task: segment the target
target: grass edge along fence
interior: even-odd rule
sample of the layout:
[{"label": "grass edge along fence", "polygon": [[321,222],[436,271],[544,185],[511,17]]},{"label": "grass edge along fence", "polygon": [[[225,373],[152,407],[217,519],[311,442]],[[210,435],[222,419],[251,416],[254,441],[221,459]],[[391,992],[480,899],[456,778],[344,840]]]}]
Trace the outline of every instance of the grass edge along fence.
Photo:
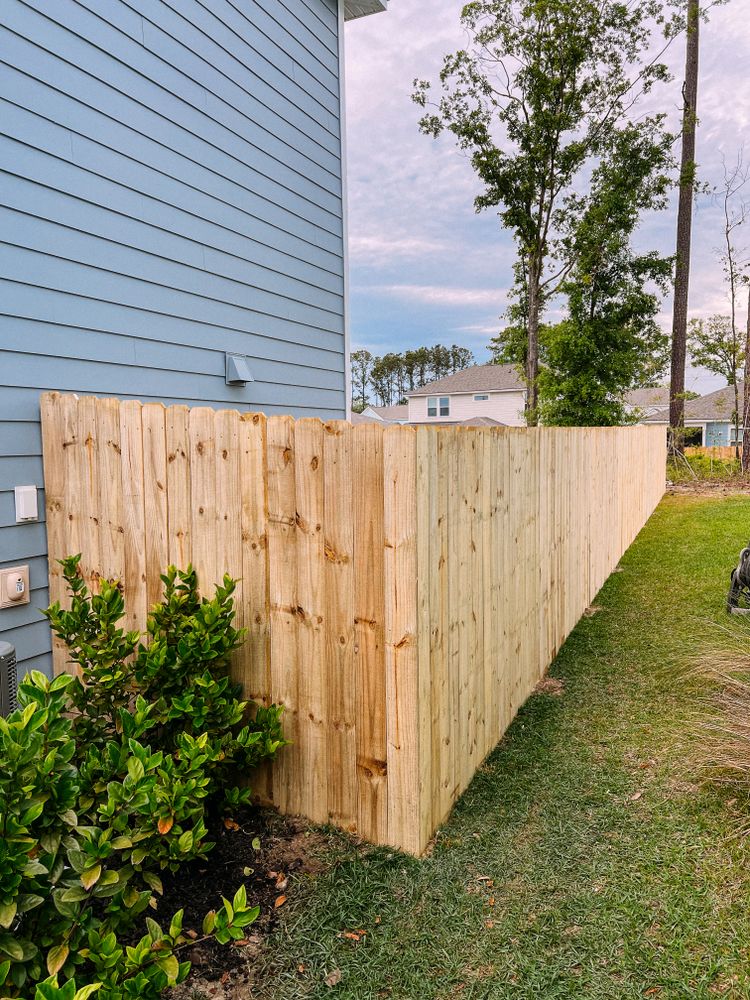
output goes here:
[{"label": "grass edge along fence", "polygon": [[[126,628],[143,627],[149,606],[159,598],[163,567],[193,563],[206,589],[227,573],[241,580],[236,597],[238,624],[249,632],[232,665],[249,698],[285,705],[285,733],[292,741],[269,772],[254,777],[258,792],[285,813],[298,813],[418,855],[504,732],[617,562],[655,508],[664,491],[665,445],[663,428],[647,427],[572,429],[417,428],[306,419],[48,393],[42,399],[43,436],[51,600],[64,599],[58,557],[81,551],[83,574],[94,587],[100,574],[122,580],[127,609]],[[66,670],[65,649],[54,646],[55,670]]]}]

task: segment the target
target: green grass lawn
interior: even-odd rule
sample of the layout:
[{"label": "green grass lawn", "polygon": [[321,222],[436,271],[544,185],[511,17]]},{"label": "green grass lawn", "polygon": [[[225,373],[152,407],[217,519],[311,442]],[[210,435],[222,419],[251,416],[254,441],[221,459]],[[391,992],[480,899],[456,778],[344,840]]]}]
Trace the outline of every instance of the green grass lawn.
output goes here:
[{"label": "green grass lawn", "polygon": [[[747,847],[736,832],[742,819],[731,791],[700,784],[692,733],[702,709],[699,690],[684,675],[685,666],[700,650],[721,645],[728,572],[750,533],[750,498],[667,497],[595,601],[602,609],[579,624],[550,671],[565,684],[562,696],[543,694],[532,697],[459,803],[427,860],[418,861],[384,850],[351,847],[343,838],[333,837],[333,864],[292,893],[284,924],[270,941],[258,996],[284,998],[467,998],[655,998],[750,997],[750,902]],[[342,934],[366,930],[358,943]]]}]

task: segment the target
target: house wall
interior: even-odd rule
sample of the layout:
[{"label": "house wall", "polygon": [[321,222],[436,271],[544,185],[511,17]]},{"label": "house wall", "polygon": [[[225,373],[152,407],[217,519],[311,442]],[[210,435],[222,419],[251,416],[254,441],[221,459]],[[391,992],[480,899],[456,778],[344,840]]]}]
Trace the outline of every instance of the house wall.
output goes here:
[{"label": "house wall", "polygon": [[[489,393],[489,400],[475,401],[474,396],[483,393],[442,394],[450,397],[450,414],[449,418],[437,416],[435,420],[464,420],[482,416],[489,417],[509,426],[523,426],[524,394],[522,390]],[[433,419],[427,416],[427,396],[417,396],[409,398],[409,422],[421,422]]]},{"label": "house wall", "polygon": [[725,422],[709,422],[706,425],[704,440],[705,447],[728,447],[730,444],[730,425]]},{"label": "house wall", "polygon": [[[12,489],[19,484],[43,485],[39,417],[39,391],[50,389],[329,418],[346,414],[338,0],[3,0],[0,30],[0,376],[0,565],[31,564],[31,606],[0,612],[0,637],[16,645],[22,670],[48,665],[49,633],[37,610],[48,601],[45,524],[16,525]],[[225,386],[226,351],[249,355],[254,382],[243,388]]]}]

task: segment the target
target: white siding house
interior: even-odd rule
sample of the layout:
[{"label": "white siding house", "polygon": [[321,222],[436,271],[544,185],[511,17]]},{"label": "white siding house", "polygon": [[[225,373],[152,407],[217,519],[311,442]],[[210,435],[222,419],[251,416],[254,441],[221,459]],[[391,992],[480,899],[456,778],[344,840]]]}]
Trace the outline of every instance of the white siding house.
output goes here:
[{"label": "white siding house", "polygon": [[511,365],[486,364],[471,367],[439,380],[407,394],[409,423],[461,423],[481,419],[508,426],[524,426],[525,386],[516,368]]}]

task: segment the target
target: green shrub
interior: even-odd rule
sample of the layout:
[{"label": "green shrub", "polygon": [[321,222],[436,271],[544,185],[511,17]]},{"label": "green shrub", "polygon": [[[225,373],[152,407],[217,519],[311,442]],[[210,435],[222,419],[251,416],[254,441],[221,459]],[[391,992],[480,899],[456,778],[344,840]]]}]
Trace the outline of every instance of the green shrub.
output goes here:
[{"label": "green shrub", "polygon": [[[207,810],[227,799],[235,807],[247,801],[249,790],[230,785],[232,769],[247,770],[282,747],[279,708],[259,709],[251,722],[227,674],[227,657],[243,637],[233,627],[233,582],[227,578],[212,600],[199,599],[194,572],[166,572],[164,602],[151,613],[146,639],[118,628],[125,609],[117,585],[103,581],[100,595],[90,595],[78,573],[78,558],[63,561],[73,603],[70,612],[54,605],[46,612],[55,632],[64,639],[81,670],[80,679],[64,674],[51,681],[35,671],[20,684],[18,711],[0,722],[0,997],[84,999],[93,993],[104,1000],[151,999],[186,977],[190,966],[177,958],[184,941],[178,912],[166,932],[146,913],[162,890],[160,870],[177,870],[183,862],[206,855],[213,845],[207,841]],[[244,936],[244,928],[258,916],[241,885],[232,902],[207,915],[203,931],[224,943]]]},{"label": "green shrub", "polygon": [[[139,736],[148,731],[151,746],[173,755],[184,736],[208,735],[210,758],[205,765],[214,786],[225,788],[234,771],[245,773],[276,753],[283,744],[279,708],[256,706],[253,720],[247,720],[248,704],[238,700],[239,688],[228,675],[229,656],[241,643],[245,634],[233,628],[235,581],[226,576],[211,600],[199,597],[197,576],[191,566],[183,573],[170,566],[163,579],[164,599],[150,613],[145,636],[119,628],[125,609],[122,594],[116,581],[102,581],[99,594],[91,595],[79,571],[79,555],[61,562],[71,598],[70,611],[54,604],[45,612],[55,633],[63,640],[80,672],[69,693],[78,715],[75,720],[75,737],[86,745],[119,737],[121,727],[120,709],[137,710]],[[230,792],[234,805],[239,804],[235,787]],[[244,790],[239,800],[249,799],[249,790]]]}]

